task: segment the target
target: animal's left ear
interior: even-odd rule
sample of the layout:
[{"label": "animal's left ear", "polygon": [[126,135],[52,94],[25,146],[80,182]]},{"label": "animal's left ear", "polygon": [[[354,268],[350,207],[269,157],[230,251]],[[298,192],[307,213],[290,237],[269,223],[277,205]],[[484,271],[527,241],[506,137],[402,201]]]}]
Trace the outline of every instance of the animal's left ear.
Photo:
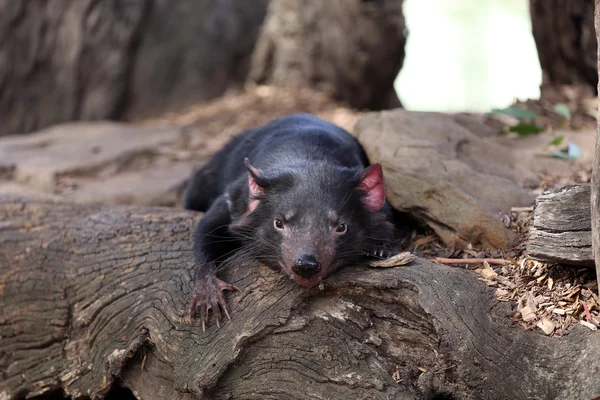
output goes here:
[{"label": "animal's left ear", "polygon": [[359,190],[363,193],[361,200],[364,206],[371,211],[379,211],[384,206],[386,197],[384,179],[381,164],[376,163],[363,170],[360,176],[357,188]]}]

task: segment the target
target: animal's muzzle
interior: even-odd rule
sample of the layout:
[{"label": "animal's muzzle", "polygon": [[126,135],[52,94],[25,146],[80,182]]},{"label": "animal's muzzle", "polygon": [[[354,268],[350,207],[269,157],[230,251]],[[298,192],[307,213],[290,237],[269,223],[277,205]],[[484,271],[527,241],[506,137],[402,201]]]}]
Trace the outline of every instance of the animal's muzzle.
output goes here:
[{"label": "animal's muzzle", "polygon": [[293,272],[302,277],[308,279],[316,275],[321,271],[321,267],[314,256],[306,254],[301,256],[297,259],[292,267]]}]

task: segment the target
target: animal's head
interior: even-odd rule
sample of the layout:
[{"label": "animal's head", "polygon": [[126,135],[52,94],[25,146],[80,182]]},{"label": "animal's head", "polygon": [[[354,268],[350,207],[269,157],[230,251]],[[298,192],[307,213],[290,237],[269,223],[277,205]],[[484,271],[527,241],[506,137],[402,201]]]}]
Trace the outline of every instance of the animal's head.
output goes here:
[{"label": "animal's head", "polygon": [[358,173],[354,170],[343,168],[334,168],[321,164],[309,165],[284,171],[262,171],[254,168],[246,158],[245,162],[248,170],[248,183],[243,210],[234,214],[232,229],[248,237],[248,245],[253,247],[252,254],[271,267],[280,268],[303,287],[310,288],[320,283],[322,279],[341,266],[354,262],[378,244],[390,241],[394,230],[382,211],[385,203],[385,187],[381,164],[374,164]]}]

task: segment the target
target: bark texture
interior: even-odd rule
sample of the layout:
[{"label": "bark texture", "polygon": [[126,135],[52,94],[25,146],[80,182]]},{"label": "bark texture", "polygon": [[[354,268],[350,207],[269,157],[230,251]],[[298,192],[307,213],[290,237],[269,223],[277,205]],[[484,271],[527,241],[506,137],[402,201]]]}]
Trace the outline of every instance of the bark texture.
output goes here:
[{"label": "bark texture", "polygon": [[583,84],[595,90],[598,81],[596,52],[597,44],[594,29],[594,0],[571,0],[567,1],[555,0],[530,0],[530,9],[533,33],[543,74],[543,84]]},{"label": "bark texture", "polygon": [[249,67],[249,61],[260,26],[266,13],[267,0],[218,0],[184,0],[173,2],[162,0],[56,0],[22,1],[0,0],[0,135],[28,132],[64,121],[110,119],[124,117],[139,118],[173,109],[221,95],[229,86],[244,81]]},{"label": "bark texture", "polygon": [[[596,136],[595,151],[595,155],[593,163],[593,169],[591,183],[591,208],[592,242],[598,282],[599,292],[600,295],[600,119],[599,122]],[[595,24],[597,39],[600,44],[600,0],[595,0]],[[600,76],[600,47],[599,45],[597,54],[598,62],[598,76]]]},{"label": "bark texture", "polygon": [[131,77],[124,115],[130,119],[135,119],[184,108],[188,105],[220,96],[227,88],[244,82],[248,74],[251,56],[270,0],[179,0],[175,2],[167,0],[152,0],[152,6],[136,53],[132,59]]},{"label": "bark texture", "polygon": [[126,91],[126,81],[134,40],[141,28],[143,16],[149,4],[148,0],[119,0],[97,1],[90,0],[40,1],[22,1],[0,0],[0,119],[2,123],[0,134],[27,132],[59,122],[80,119],[99,119],[113,117],[118,114],[119,103]]},{"label": "bark texture", "polygon": [[269,6],[267,17],[254,53],[249,77],[253,82],[272,84],[280,86],[289,85],[315,88],[329,92],[336,98],[346,102],[353,107],[377,110],[401,106],[392,85],[403,63],[406,32],[401,0],[383,0],[375,1],[351,0],[272,0]]},{"label": "bark texture", "polygon": [[574,265],[583,265],[594,266],[592,247],[592,241],[590,203],[590,185],[586,184],[567,186],[557,191],[541,195],[536,200],[536,205],[533,216],[533,222],[527,243],[527,251],[531,257],[539,260]]},{"label": "bark texture", "polygon": [[[325,290],[305,291],[278,272],[256,265],[241,263],[224,272],[224,278],[242,289],[228,296],[233,318],[219,328],[211,323],[204,334],[197,321],[187,322],[184,316],[191,291],[190,274],[193,256],[191,241],[198,214],[166,208],[98,207],[29,201],[3,197],[0,202],[0,398],[30,397],[60,387],[70,396],[94,396],[107,392],[116,377],[143,399],[242,398],[416,399],[425,397],[506,399],[591,398],[600,394],[600,381],[592,378],[600,373],[600,336],[579,326],[563,338],[551,338],[510,325],[508,303],[497,303],[492,290],[467,271],[416,260],[409,266],[385,269],[347,268],[326,280]],[[391,379],[396,371],[401,382]]]}]

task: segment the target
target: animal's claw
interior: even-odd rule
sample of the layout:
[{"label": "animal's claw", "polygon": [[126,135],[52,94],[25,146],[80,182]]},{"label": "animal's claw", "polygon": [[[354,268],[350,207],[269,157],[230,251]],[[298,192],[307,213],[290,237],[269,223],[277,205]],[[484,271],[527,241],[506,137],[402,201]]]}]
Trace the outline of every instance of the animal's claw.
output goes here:
[{"label": "animal's claw", "polygon": [[398,253],[394,250],[392,250],[384,248],[373,248],[375,249],[371,249],[368,253],[369,256],[374,257],[381,259],[388,259]]},{"label": "animal's claw", "polygon": [[210,310],[215,316],[217,325],[219,328],[222,317],[221,309],[230,321],[231,319],[223,291],[226,290],[235,291],[240,290],[235,286],[227,283],[219,279],[215,276],[209,276],[197,282],[196,291],[190,303],[189,314],[191,319],[199,312],[203,330],[204,332],[208,321]]}]

